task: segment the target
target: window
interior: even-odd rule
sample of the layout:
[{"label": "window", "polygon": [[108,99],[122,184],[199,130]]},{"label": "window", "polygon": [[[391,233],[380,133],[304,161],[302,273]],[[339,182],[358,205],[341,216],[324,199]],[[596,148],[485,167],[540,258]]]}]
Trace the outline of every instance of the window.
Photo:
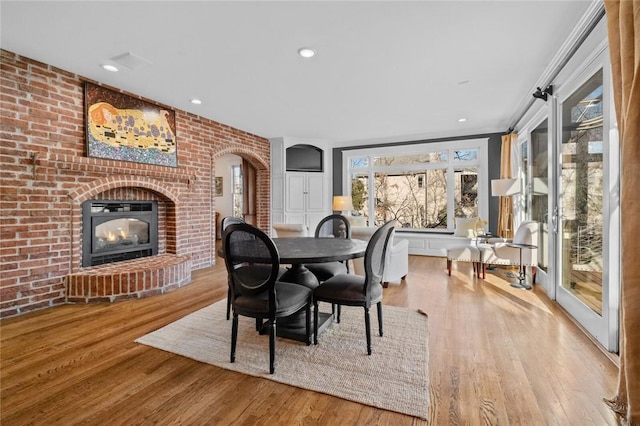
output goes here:
[{"label": "window", "polygon": [[[479,139],[440,143],[423,144],[402,147],[410,151],[398,152],[398,147],[372,148],[344,153],[348,176],[345,182],[349,182],[355,211],[366,218],[369,224],[372,217],[376,227],[391,219],[397,219],[403,228],[418,230],[453,231],[455,217],[485,216],[488,210],[487,195],[486,179],[487,159],[487,139]],[[486,195],[483,202],[481,194]]]},{"label": "window", "polygon": [[239,218],[243,217],[243,182],[241,169],[241,165],[232,165],[232,194],[233,216]]}]

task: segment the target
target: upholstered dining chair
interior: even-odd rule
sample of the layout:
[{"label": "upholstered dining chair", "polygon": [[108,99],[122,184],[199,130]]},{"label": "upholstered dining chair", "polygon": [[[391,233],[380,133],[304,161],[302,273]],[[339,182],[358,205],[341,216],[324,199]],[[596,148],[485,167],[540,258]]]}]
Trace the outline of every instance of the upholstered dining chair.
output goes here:
[{"label": "upholstered dining chair", "polygon": [[230,280],[232,312],[232,328],[230,362],[235,363],[238,328],[238,319],[240,315],[253,318],[260,321],[265,320],[269,331],[269,370],[272,375],[275,371],[275,342],[277,321],[306,309],[306,336],[307,344],[311,344],[311,305],[312,291],[303,285],[278,281],[280,258],[277,248],[269,236],[254,226],[244,223],[230,225],[226,230],[223,239],[223,248],[225,263]]},{"label": "upholstered dining chair", "polygon": [[[400,283],[405,280],[408,274],[409,250],[409,243],[407,239],[395,240],[395,228],[389,239],[388,247],[385,261],[385,265],[383,281],[383,287],[387,287],[389,283]],[[376,230],[376,228],[361,226],[352,226],[351,231],[351,238],[366,241],[368,241]],[[365,275],[364,258],[353,259],[353,273],[360,275]]]},{"label": "upholstered dining chair", "polygon": [[[316,227],[314,237],[317,238],[342,238],[351,239],[351,227],[349,221],[345,216],[338,214],[333,214],[323,218]],[[337,261],[335,262],[330,262],[310,264],[305,264],[305,267],[317,277],[320,283],[336,275],[343,273],[349,273],[349,265],[348,261]]]},{"label": "upholstered dining chair", "polygon": [[350,274],[339,274],[329,279],[313,290],[314,316],[314,344],[318,344],[318,302],[325,302],[341,306],[358,306],[364,308],[365,324],[367,347],[367,353],[371,356],[371,331],[369,310],[372,305],[377,305],[379,333],[383,337],[382,298],[383,293],[382,285],[385,263],[385,257],[389,239],[391,234],[394,229],[395,221],[390,221],[378,228],[369,241],[365,253],[365,276]]},{"label": "upholstered dining chair", "polygon": [[[221,236],[228,226],[232,224],[241,223],[245,223],[243,219],[237,217],[231,216],[227,216],[221,219]],[[226,313],[226,319],[228,320],[230,319],[231,301],[231,295],[230,286],[228,286],[227,304]]]}]

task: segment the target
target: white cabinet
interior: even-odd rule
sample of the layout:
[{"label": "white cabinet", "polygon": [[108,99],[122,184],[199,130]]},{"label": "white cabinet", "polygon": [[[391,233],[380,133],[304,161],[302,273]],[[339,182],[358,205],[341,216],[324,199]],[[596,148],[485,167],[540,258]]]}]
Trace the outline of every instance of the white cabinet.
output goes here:
[{"label": "white cabinet", "polygon": [[307,226],[312,233],[317,224],[326,214],[325,200],[326,198],[324,176],[322,173],[305,172],[285,172],[285,210],[284,214],[286,223],[301,223]]},{"label": "white cabinet", "polygon": [[298,140],[289,140],[285,142],[284,138],[270,139],[271,152],[271,223],[293,223],[304,224],[313,233],[317,224],[322,218],[331,213],[330,190],[331,186],[330,179],[331,174],[328,161],[327,146],[321,146],[325,168],[323,172],[314,172],[306,170],[286,171],[286,154],[287,148],[305,142]]}]

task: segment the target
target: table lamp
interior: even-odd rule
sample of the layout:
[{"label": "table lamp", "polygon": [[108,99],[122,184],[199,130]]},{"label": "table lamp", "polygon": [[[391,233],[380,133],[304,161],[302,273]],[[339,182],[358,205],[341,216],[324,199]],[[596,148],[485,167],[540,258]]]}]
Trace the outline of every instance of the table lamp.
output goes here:
[{"label": "table lamp", "polygon": [[353,209],[352,196],[346,196],[340,195],[342,196],[333,196],[333,211],[339,211],[345,216],[350,216]]},{"label": "table lamp", "polygon": [[521,183],[520,179],[514,178],[506,178],[502,179],[493,179],[491,182],[492,196],[509,196],[517,194],[521,192]]},{"label": "table lamp", "polygon": [[506,230],[508,235],[501,235],[506,238],[511,238],[511,227],[509,223],[509,218],[511,215],[511,201],[510,197],[521,192],[521,180],[516,178],[505,178],[501,179],[495,179],[491,180],[491,190],[492,196],[508,197],[510,198],[501,198],[501,211],[506,212],[501,218],[502,222],[498,230],[498,234],[504,234]]},{"label": "table lamp", "polygon": [[[333,211],[340,211],[343,216],[347,217],[347,218],[351,216],[351,212],[353,209],[352,196],[347,196],[342,195],[340,196],[333,196]],[[338,231],[339,237],[346,237],[346,229],[344,224],[341,220]]]}]

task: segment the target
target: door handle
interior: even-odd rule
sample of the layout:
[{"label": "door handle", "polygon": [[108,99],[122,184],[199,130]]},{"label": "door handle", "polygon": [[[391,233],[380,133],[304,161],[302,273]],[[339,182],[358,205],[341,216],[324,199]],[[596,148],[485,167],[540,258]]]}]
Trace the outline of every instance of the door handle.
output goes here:
[{"label": "door handle", "polygon": [[553,231],[556,235],[558,232],[558,207],[556,206],[555,205],[552,216],[552,221]]}]

